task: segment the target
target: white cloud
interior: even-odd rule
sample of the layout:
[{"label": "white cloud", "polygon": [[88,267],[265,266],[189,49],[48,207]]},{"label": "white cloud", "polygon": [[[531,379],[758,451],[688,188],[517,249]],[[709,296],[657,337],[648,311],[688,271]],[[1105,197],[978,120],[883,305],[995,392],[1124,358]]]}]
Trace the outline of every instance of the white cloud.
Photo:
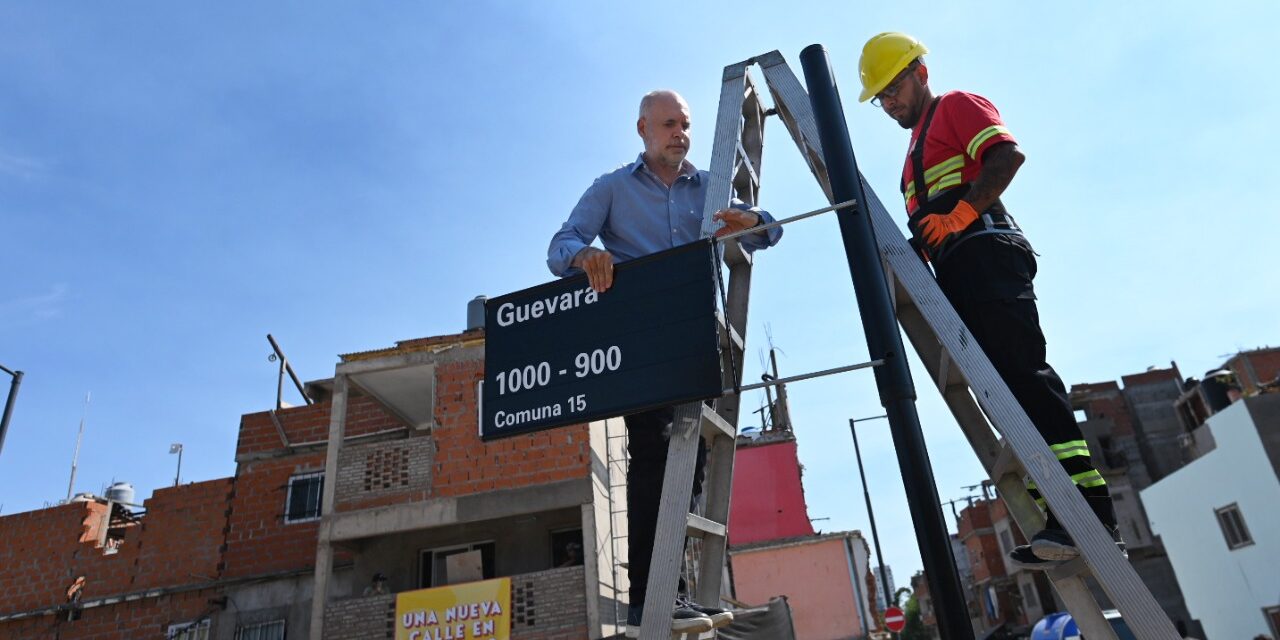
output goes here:
[{"label": "white cloud", "polygon": [[67,286],[63,283],[56,283],[48,291],[39,294],[2,301],[0,301],[0,324],[11,325],[55,319],[62,316],[62,306],[67,297]]},{"label": "white cloud", "polygon": [[30,181],[44,174],[47,167],[46,163],[36,158],[19,155],[0,150],[0,176],[6,176]]}]

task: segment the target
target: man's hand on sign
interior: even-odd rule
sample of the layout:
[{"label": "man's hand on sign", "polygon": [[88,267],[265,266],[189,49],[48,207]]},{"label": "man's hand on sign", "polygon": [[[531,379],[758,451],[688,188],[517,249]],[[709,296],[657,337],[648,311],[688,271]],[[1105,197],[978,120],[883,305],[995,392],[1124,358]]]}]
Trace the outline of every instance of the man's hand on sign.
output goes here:
[{"label": "man's hand on sign", "polygon": [[603,293],[612,286],[614,273],[613,256],[607,251],[588,246],[582,250],[574,257],[573,265],[581,269],[586,273],[590,285],[596,292]]},{"label": "man's hand on sign", "polygon": [[722,210],[714,214],[713,219],[724,222],[724,226],[715,232],[715,236],[719,237],[756,226],[761,220],[760,216],[756,213],[731,208]]}]

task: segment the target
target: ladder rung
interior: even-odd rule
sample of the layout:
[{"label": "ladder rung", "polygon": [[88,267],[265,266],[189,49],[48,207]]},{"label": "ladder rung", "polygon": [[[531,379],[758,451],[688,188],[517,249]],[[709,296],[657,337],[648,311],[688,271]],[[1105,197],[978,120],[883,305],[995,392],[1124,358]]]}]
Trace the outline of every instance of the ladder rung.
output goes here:
[{"label": "ladder rung", "polygon": [[1089,575],[1089,568],[1082,555],[1075,558],[1050,569],[1046,572],[1048,577],[1054,581]]},{"label": "ladder rung", "polygon": [[1007,475],[1011,475],[1020,479],[1023,474],[1023,469],[1021,464],[1017,459],[1012,449],[1007,443],[1002,440],[999,452],[990,472],[991,478],[997,482],[1003,477]]},{"label": "ladder rung", "polygon": [[736,428],[719,415],[711,408],[704,404],[702,408],[701,433],[704,438],[714,438],[722,436],[728,438],[732,441],[736,436]]},{"label": "ladder rung", "polygon": [[726,322],[723,311],[717,309],[716,314],[720,329],[719,336],[719,341],[721,349],[727,349],[732,344],[736,351],[734,353],[741,353],[744,349],[744,340],[738,331]]},{"label": "ladder rung", "polygon": [[948,386],[947,382],[951,372],[950,373],[951,357],[945,349],[940,349],[940,361],[938,367],[938,372],[936,382],[939,391],[945,393]]},{"label": "ladder rung", "polygon": [[740,140],[737,145],[739,166],[745,168],[750,176],[752,183],[756,185],[760,184],[759,176],[751,160]]},{"label": "ladder rung", "polygon": [[677,640],[712,640],[718,637],[715,629],[697,634],[693,633],[689,633],[678,635],[673,634],[671,637]]},{"label": "ladder rung", "polygon": [[687,535],[691,537],[700,538],[704,538],[710,536],[724,537],[726,534],[726,527],[722,524],[697,515],[690,512],[687,517]]}]

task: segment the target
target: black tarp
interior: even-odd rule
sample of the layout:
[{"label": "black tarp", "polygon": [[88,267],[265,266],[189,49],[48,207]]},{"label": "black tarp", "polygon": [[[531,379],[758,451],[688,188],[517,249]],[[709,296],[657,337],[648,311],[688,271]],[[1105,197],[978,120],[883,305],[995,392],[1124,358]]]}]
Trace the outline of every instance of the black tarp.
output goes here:
[{"label": "black tarp", "polygon": [[721,640],[795,640],[795,635],[790,608],[785,597],[775,597],[766,605],[742,609],[734,609],[735,619],[731,624],[718,630],[717,638]]}]

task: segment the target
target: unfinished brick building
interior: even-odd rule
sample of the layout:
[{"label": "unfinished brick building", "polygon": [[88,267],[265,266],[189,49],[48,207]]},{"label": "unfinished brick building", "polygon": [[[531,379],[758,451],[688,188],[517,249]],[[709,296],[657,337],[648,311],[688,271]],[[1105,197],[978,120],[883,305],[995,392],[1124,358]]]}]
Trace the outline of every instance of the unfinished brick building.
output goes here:
[{"label": "unfinished brick building", "polygon": [[[0,638],[123,640],[145,638],[268,640],[278,638],[391,638],[396,592],[452,583],[445,560],[456,553],[479,551],[483,575],[512,577],[513,638],[543,640],[611,636],[619,614],[625,617],[625,576],[619,576],[614,558],[625,554],[625,538],[612,535],[614,518],[625,531],[619,437],[609,453],[606,421],[482,443],[477,435],[476,388],[483,369],[483,335],[475,332],[402,342],[391,349],[343,356],[333,379],[308,384],[312,404],[242,416],[233,477],[156,490],[141,506],[89,496],[57,507],[0,517]],[[388,593],[366,592],[374,573],[385,574]]]}]

